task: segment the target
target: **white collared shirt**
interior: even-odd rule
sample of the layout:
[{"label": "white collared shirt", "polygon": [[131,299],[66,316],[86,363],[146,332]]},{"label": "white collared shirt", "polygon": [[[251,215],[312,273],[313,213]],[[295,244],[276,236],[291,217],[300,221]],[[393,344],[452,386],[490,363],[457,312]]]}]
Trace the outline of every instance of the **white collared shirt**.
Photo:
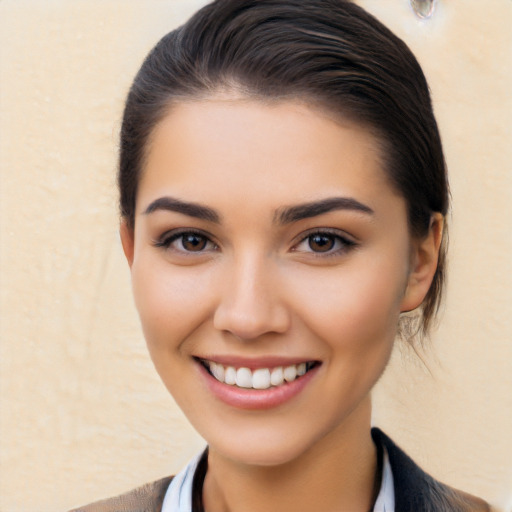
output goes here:
[{"label": "white collared shirt", "polygon": [[[166,492],[163,503],[162,512],[192,512],[192,487],[193,479],[197,466],[202,454],[200,453],[190,461],[188,465],[179,473],[172,480]],[[392,472],[387,452],[384,447],[382,479],[380,490],[374,507],[373,512],[394,512],[395,508],[395,498]]]}]

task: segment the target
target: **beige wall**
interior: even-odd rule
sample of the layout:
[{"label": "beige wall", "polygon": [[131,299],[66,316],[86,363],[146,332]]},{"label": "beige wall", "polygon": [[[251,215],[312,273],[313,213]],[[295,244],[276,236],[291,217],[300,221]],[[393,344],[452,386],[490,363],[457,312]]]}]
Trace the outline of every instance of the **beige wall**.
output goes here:
[{"label": "beige wall", "polygon": [[[202,445],[158,380],[147,355],[130,294],[129,276],[118,241],[114,183],[117,135],[123,98],[131,79],[146,52],[164,34],[204,2],[187,0],[0,0],[0,97],[1,227],[0,512],[55,511],[115,493],[175,471]],[[512,510],[512,244],[511,43],[512,4],[511,0],[439,0],[434,18],[421,22],[412,14],[407,0],[360,0],[408,42],[424,66],[431,85],[450,170],[454,204],[452,224],[449,290],[443,322],[426,357],[431,374],[409,353],[397,354],[375,393],[375,419],[426,468],[444,481],[482,496],[506,510]]]}]

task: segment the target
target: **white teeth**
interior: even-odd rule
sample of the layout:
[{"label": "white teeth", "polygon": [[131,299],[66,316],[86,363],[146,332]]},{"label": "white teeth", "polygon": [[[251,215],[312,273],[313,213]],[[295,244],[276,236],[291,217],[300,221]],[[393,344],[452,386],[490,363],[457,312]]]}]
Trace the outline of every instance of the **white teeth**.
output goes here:
[{"label": "white teeth", "polygon": [[239,368],[236,372],[236,385],[239,387],[247,388],[251,388],[252,386],[252,373],[250,369],[249,368],[241,367],[243,368]]},{"label": "white teeth", "polygon": [[272,370],[270,378],[271,383],[273,386],[277,386],[282,385],[284,381],[283,372],[283,368],[281,367],[277,367]]},{"label": "white teeth", "polygon": [[302,376],[315,365],[311,362],[305,363],[305,362],[285,367],[263,368],[252,370],[246,367],[236,368],[232,366],[225,367],[221,364],[210,361],[203,361],[206,365],[215,379],[226,384],[248,389],[252,388],[262,390],[270,388],[272,386],[280,386],[288,382],[292,382],[297,378]]},{"label": "white teeth", "polygon": [[284,378],[287,382],[292,382],[297,376],[297,367],[294,365],[290,365],[292,366],[285,367],[283,372]]},{"label": "white teeth", "polygon": [[225,369],[225,373],[224,382],[229,385],[235,385],[236,383],[236,379],[237,373],[234,367],[228,367]]},{"label": "white teeth", "polygon": [[224,367],[220,364],[214,363],[212,362],[210,365],[210,370],[216,379],[222,382],[224,381],[225,375],[225,371]]},{"label": "white teeth", "polygon": [[268,389],[271,384],[271,379],[270,370],[265,368],[266,369],[258,369],[253,372],[252,377],[252,387],[256,389]]}]

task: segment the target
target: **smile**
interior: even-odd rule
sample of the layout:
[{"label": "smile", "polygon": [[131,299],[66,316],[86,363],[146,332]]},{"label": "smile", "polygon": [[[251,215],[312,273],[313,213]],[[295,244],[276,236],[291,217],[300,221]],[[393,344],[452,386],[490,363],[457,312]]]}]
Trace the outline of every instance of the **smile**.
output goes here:
[{"label": "smile", "polygon": [[227,385],[245,389],[265,390],[274,387],[279,387],[289,383],[293,382],[303,376],[315,367],[318,363],[314,361],[303,362],[286,366],[281,366],[270,368],[259,368],[251,369],[243,366],[239,367],[225,365],[212,361],[201,359],[200,362],[213,377],[218,381]]}]

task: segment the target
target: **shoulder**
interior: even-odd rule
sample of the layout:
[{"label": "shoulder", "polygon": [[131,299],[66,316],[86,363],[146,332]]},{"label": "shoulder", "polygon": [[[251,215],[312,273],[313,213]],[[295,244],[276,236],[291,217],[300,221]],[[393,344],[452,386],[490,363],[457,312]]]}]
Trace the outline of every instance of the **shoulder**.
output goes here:
[{"label": "shoulder", "polygon": [[372,428],[372,436],[375,443],[385,447],[388,454],[394,481],[396,510],[403,512],[415,512],[419,510],[426,512],[488,512],[492,509],[485,501],[466,493],[452,488],[439,482],[419,468],[390,438],[377,428]]},{"label": "shoulder", "polygon": [[74,509],[68,512],[153,512],[161,509],[164,497],[172,477],[167,477],[157,481],[146,484],[122,495],[100,501],[81,507]]}]

